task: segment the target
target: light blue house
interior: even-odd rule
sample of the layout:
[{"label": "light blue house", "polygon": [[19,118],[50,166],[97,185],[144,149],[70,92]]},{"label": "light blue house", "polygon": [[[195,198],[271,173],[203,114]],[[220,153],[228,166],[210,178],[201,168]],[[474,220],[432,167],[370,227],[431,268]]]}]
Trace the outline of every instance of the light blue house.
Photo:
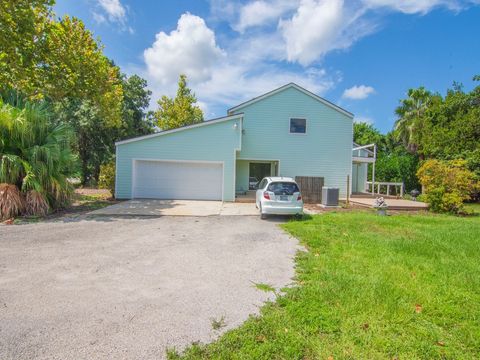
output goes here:
[{"label": "light blue house", "polygon": [[117,142],[116,147],[116,197],[120,199],[141,198],[214,200],[234,201],[236,194],[248,191],[252,184],[266,176],[323,176],[326,186],[339,187],[341,196],[347,193],[347,176],[351,182],[350,191],[364,191],[366,179],[366,163],[362,161],[364,149],[352,154],[353,114],[302,88],[295,84],[291,83],[232,108],[226,117],[206,121],[202,123]]}]

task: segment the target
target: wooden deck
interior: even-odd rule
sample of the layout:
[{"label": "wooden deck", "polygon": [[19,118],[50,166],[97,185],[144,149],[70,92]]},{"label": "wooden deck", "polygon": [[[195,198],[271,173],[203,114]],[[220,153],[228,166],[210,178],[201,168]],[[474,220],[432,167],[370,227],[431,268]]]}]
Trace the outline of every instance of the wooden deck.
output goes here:
[{"label": "wooden deck", "polygon": [[[386,201],[388,205],[388,209],[393,210],[415,211],[428,209],[428,204],[424,203],[424,202],[399,199],[394,196],[390,196],[378,195],[373,196],[367,193],[356,193],[351,196],[349,200],[351,204],[357,205],[363,207],[372,208],[376,198],[382,196]],[[256,191],[254,190],[250,190],[243,194],[237,194],[236,197],[235,202],[244,203],[254,203]],[[343,198],[339,200],[345,202],[346,198]]]},{"label": "wooden deck", "polygon": [[[393,210],[412,210],[410,211],[427,210],[428,208],[428,204],[419,201],[415,201],[400,199],[384,197],[386,202],[388,205],[388,209]],[[350,202],[353,204],[364,207],[373,208],[374,203],[376,198],[369,196],[371,197],[359,197],[355,196],[355,197],[350,198]]]}]

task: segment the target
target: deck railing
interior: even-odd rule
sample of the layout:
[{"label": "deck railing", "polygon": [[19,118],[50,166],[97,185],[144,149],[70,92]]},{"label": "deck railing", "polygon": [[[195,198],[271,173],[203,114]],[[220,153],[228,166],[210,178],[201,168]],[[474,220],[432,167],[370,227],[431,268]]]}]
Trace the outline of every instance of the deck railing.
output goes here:
[{"label": "deck railing", "polygon": [[[367,180],[366,185],[366,191],[369,193],[381,195],[381,194],[389,196],[391,194],[390,187],[394,187],[395,191],[395,195],[400,195],[400,197],[403,197],[404,193],[404,186],[403,182],[375,182],[372,190],[372,182]],[[382,192],[383,189],[386,189],[386,193]],[[397,188],[399,188],[399,191],[397,191]],[[376,187],[376,192],[375,190]]]}]

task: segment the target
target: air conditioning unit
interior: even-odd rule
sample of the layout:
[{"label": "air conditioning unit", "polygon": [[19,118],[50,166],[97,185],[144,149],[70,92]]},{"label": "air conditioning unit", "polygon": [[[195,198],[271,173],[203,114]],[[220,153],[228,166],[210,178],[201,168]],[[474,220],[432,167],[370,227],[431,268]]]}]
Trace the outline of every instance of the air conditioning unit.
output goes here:
[{"label": "air conditioning unit", "polygon": [[334,207],[338,206],[339,200],[339,188],[327,187],[322,187],[322,197],[321,204],[326,207]]}]

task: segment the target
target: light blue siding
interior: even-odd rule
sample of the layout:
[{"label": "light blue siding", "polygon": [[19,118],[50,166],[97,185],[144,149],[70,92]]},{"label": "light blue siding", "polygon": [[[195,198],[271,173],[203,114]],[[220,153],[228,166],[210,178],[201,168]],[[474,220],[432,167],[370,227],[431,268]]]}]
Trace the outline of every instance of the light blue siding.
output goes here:
[{"label": "light blue siding", "polygon": [[[284,90],[241,108],[238,112],[244,112],[242,143],[242,149],[238,155],[238,159],[257,160],[279,160],[279,176],[321,176],[325,178],[325,185],[339,187],[342,196],[346,196],[347,175],[351,175],[352,167],[352,137],[353,119],[345,115],[309,96],[293,87],[289,87]],[[289,133],[289,126],[290,118],[307,118],[307,133],[303,135]]]},{"label": "light blue siding", "polygon": [[247,161],[237,160],[236,165],[236,190],[241,192],[249,190],[249,162]]},{"label": "light blue siding", "polygon": [[[216,161],[223,162],[223,200],[232,202],[235,198],[235,151],[240,148],[241,129],[240,118],[229,120],[182,130],[136,141],[117,145],[116,198],[125,199],[131,198],[132,180],[132,159],[147,159],[195,161]],[[238,127],[233,127],[236,121]]]}]

